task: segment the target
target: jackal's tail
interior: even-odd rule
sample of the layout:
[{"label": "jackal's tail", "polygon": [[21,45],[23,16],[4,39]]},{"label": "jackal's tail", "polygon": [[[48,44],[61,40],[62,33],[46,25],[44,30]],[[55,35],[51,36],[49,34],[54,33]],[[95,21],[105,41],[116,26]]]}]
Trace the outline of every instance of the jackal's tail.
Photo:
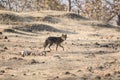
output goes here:
[{"label": "jackal's tail", "polygon": [[47,39],[46,39],[43,45],[44,49],[44,51],[47,46],[49,44]]}]

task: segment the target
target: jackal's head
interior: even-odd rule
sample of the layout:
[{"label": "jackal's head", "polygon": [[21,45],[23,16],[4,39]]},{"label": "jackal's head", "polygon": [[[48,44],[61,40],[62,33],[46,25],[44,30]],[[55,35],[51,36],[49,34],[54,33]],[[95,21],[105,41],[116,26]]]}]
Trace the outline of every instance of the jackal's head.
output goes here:
[{"label": "jackal's head", "polygon": [[61,38],[64,40],[66,40],[67,36],[67,34],[62,34]]}]

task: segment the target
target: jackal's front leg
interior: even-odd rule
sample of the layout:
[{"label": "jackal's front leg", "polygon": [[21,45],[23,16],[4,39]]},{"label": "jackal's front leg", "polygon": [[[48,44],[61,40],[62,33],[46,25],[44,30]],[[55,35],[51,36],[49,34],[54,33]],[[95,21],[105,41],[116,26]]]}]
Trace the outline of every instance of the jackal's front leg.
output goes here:
[{"label": "jackal's front leg", "polygon": [[51,48],[50,48],[53,44],[54,43],[49,43],[51,44],[47,47],[50,49],[51,52]]},{"label": "jackal's front leg", "polygon": [[58,45],[63,48],[63,52],[64,51],[64,47],[60,44]]},{"label": "jackal's front leg", "polygon": [[57,52],[58,45],[57,43],[56,46],[56,50]]}]

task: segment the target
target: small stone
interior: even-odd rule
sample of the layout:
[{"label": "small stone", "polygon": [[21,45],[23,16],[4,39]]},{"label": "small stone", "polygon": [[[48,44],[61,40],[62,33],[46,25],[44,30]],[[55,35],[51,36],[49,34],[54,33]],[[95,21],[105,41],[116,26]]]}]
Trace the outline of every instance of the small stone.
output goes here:
[{"label": "small stone", "polygon": [[36,73],[31,74],[34,75],[36,75]]},{"label": "small stone", "polygon": [[55,80],[59,78],[59,76],[57,76],[52,79]]},{"label": "small stone", "polygon": [[88,67],[87,70],[91,72],[93,71],[93,68],[92,67]]},{"label": "small stone", "polygon": [[95,44],[96,45],[100,45],[97,41]]},{"label": "small stone", "polygon": [[31,61],[30,59],[30,64],[33,64],[40,63],[34,59],[32,59]]},{"label": "small stone", "polygon": [[106,77],[110,77],[112,75],[109,73],[104,76]]},{"label": "small stone", "polygon": [[71,73],[69,72],[65,72],[66,75],[69,75]]},{"label": "small stone", "polygon": [[12,74],[11,76],[16,76]]},{"label": "small stone", "polygon": [[28,74],[24,73],[23,76],[24,74],[24,76]]},{"label": "small stone", "polygon": [[23,56],[21,57],[27,56],[32,54],[32,52],[30,51],[24,50],[26,51],[22,51],[19,53]]},{"label": "small stone", "polygon": [[18,37],[18,35],[14,36],[17,37]]},{"label": "small stone", "polygon": [[0,36],[1,35],[4,33],[0,32]]},{"label": "small stone", "polygon": [[59,76],[56,76],[56,78],[59,78]]},{"label": "small stone", "polygon": [[17,60],[19,58],[15,57],[13,57],[8,60]]},{"label": "small stone", "polygon": [[14,69],[11,67],[6,67],[5,69],[10,70]]},{"label": "small stone", "polygon": [[2,70],[0,71],[0,75],[2,75],[6,72],[3,70]]},{"label": "small stone", "polygon": [[115,71],[114,74],[117,75],[115,74],[120,74],[120,71]]},{"label": "small stone", "polygon": [[1,70],[0,73],[5,73],[5,70]]},{"label": "small stone", "polygon": [[81,72],[83,70],[79,70],[76,72]]},{"label": "small stone", "polygon": [[95,79],[96,80],[101,80],[101,77],[100,76],[96,76]]},{"label": "small stone", "polygon": [[46,63],[44,61],[41,63]]},{"label": "small stone", "polygon": [[8,50],[8,48],[6,47],[3,48],[6,50]]},{"label": "small stone", "polygon": [[81,77],[81,80],[87,80],[87,78],[85,77]]},{"label": "small stone", "polygon": [[99,66],[98,69],[103,70],[105,68],[103,66]]},{"label": "small stone", "polygon": [[23,60],[23,58],[18,58],[18,60]]},{"label": "small stone", "polygon": [[60,59],[62,58],[58,55],[53,56],[59,59]]},{"label": "small stone", "polygon": [[7,35],[6,37],[5,35],[4,39],[8,39]]}]

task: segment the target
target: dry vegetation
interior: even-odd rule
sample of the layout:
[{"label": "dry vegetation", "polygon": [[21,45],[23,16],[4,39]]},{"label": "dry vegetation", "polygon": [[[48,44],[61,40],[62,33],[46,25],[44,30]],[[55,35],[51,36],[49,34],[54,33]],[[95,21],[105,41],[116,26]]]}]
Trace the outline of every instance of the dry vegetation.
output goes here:
[{"label": "dry vegetation", "polygon": [[[21,13],[17,13],[5,11],[0,11],[0,19],[1,17],[0,26],[0,80],[55,80],[119,80],[120,78],[120,58],[119,60],[120,52],[120,35],[119,28],[116,26],[109,25],[101,22],[96,21],[92,21],[85,18],[72,13],[68,13],[56,11],[43,11],[39,12]],[[52,46],[52,51],[50,52],[48,51],[49,49],[45,52],[42,47],[45,39],[49,36],[61,36],[62,33],[67,34],[68,34],[68,38],[67,39],[63,44],[64,48],[65,46],[65,51],[62,51],[61,47],[60,49],[59,47],[57,52],[55,49],[55,46]],[[21,51],[23,51],[25,55],[21,55]]]}]

